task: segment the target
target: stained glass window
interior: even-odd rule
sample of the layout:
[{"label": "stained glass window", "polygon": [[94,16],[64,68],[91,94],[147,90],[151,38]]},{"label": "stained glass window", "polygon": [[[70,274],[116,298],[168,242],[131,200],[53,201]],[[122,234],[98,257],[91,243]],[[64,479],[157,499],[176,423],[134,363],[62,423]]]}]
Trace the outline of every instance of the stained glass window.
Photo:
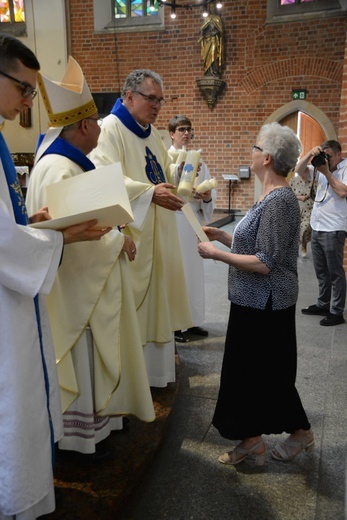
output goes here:
[{"label": "stained glass window", "polygon": [[5,1],[0,1],[0,23],[10,23],[25,22],[25,17],[24,0],[9,0]]},{"label": "stained glass window", "polygon": [[158,4],[157,0],[152,1],[148,0],[114,0],[114,13],[115,19],[138,18],[146,17],[147,16],[158,15]]},{"label": "stained glass window", "polygon": [[315,0],[281,0],[281,5],[298,4],[299,4],[307,2],[315,2]]},{"label": "stained glass window", "polygon": [[132,0],[131,3],[131,15],[132,17],[136,17],[139,16],[139,17],[143,16],[143,4],[142,0]]},{"label": "stained glass window", "polygon": [[115,12],[115,18],[125,18],[127,17],[126,6],[126,0],[116,0],[115,3],[115,9],[114,14]]}]

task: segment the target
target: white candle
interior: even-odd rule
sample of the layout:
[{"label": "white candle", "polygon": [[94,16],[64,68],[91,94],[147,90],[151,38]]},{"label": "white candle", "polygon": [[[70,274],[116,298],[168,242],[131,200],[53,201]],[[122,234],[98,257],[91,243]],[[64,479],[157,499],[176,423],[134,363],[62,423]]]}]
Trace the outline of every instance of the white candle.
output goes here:
[{"label": "white candle", "polygon": [[178,155],[176,159],[176,164],[180,164],[186,160],[187,152],[186,150],[179,150],[178,153]]},{"label": "white candle", "polygon": [[217,184],[217,180],[214,178],[210,178],[212,179],[207,179],[205,180],[196,187],[196,192],[199,193],[203,193],[212,189],[216,188]]},{"label": "white candle", "polygon": [[186,197],[190,195],[192,191],[195,180],[196,174],[198,168],[200,157],[200,150],[189,150],[187,154],[185,162],[177,192],[179,196]]},{"label": "white candle", "polygon": [[179,156],[179,151],[177,150],[169,150],[168,153],[171,158],[172,162],[175,163],[177,162],[178,154]]}]

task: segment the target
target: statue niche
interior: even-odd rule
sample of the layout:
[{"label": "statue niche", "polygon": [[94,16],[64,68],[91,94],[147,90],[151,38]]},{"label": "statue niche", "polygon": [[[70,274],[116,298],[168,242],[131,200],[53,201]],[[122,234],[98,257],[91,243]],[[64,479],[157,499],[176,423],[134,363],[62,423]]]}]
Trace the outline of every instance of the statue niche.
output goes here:
[{"label": "statue niche", "polygon": [[206,98],[209,108],[213,108],[217,101],[217,95],[221,93],[226,84],[221,78],[224,61],[224,29],[221,17],[216,12],[215,4],[210,4],[210,13],[204,22],[200,30],[198,42],[201,46],[201,57],[203,61],[204,71],[204,77],[197,80],[197,84]]}]

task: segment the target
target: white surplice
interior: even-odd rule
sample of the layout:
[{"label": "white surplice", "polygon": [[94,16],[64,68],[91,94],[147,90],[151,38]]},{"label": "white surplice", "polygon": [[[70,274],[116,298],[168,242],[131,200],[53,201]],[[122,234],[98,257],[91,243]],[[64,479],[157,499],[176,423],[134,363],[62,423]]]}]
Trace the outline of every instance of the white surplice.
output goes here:
[{"label": "white surplice", "polygon": [[[201,326],[205,319],[205,297],[204,274],[204,261],[200,256],[198,252],[198,239],[192,227],[183,212],[176,212],[176,219],[179,238],[181,247],[183,264],[194,326]],[[190,198],[189,201],[195,215],[201,224],[203,220],[207,224],[211,221],[216,199],[216,191],[214,188],[211,192],[211,202],[206,203],[198,199]],[[200,160],[201,165],[195,185],[198,185],[204,181],[211,178],[209,170],[205,162]],[[169,149],[169,153],[176,150],[172,145]]]},{"label": "white surplice", "polygon": [[[52,466],[52,450],[44,373],[34,301],[35,294],[48,294],[54,281],[63,249],[63,236],[60,232],[35,230],[15,223],[11,201],[4,172],[0,162],[0,360],[0,520],[15,517],[19,520],[30,520],[53,511],[55,507]],[[40,312],[44,355],[50,390],[50,406],[56,441],[62,436],[61,406],[52,339],[43,301],[40,301]]]}]

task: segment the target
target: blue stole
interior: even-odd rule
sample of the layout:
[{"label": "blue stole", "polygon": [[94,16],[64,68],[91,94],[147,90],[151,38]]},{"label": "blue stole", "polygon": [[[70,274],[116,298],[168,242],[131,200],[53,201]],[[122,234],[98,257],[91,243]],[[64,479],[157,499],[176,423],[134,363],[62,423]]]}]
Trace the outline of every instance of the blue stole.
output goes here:
[{"label": "blue stole", "polygon": [[[53,154],[57,154],[66,157],[77,164],[85,171],[89,171],[95,169],[95,165],[88,158],[84,153],[60,137],[59,137],[53,141],[53,142],[46,150],[42,155],[40,159],[46,155]],[[39,138],[37,148],[38,149],[44,137],[43,133]]]},{"label": "blue stole", "polygon": [[[2,133],[0,131],[0,158],[3,166],[11,200],[16,223],[20,225],[27,225],[29,221],[25,204],[12,158]],[[45,385],[50,432],[52,456],[52,465],[54,465],[55,452],[54,449],[54,436],[52,420],[50,410],[49,387],[49,382],[47,369],[43,351],[42,336],[38,295],[35,295],[34,300],[38,332],[43,369]]]},{"label": "blue stole", "polygon": [[14,214],[16,223],[23,225],[27,225],[29,222],[26,207],[17,175],[12,158],[2,133],[0,131],[0,156],[6,178]]},{"label": "blue stole", "polygon": [[[120,97],[116,102],[111,111],[111,114],[115,115],[129,130],[137,136],[142,139],[149,137],[151,133],[151,125],[149,124],[147,129],[145,130],[139,125],[124,105]],[[145,148],[146,153],[145,157],[146,163],[145,170],[148,180],[153,184],[159,184],[167,181],[166,180],[162,168],[155,155],[151,151],[147,145]]]},{"label": "blue stole", "polygon": [[139,125],[124,105],[122,99],[118,98],[116,102],[111,111],[111,115],[112,114],[119,118],[122,123],[132,132],[140,138],[144,138],[148,137],[151,133],[151,125],[149,124],[147,129],[145,130]]}]

